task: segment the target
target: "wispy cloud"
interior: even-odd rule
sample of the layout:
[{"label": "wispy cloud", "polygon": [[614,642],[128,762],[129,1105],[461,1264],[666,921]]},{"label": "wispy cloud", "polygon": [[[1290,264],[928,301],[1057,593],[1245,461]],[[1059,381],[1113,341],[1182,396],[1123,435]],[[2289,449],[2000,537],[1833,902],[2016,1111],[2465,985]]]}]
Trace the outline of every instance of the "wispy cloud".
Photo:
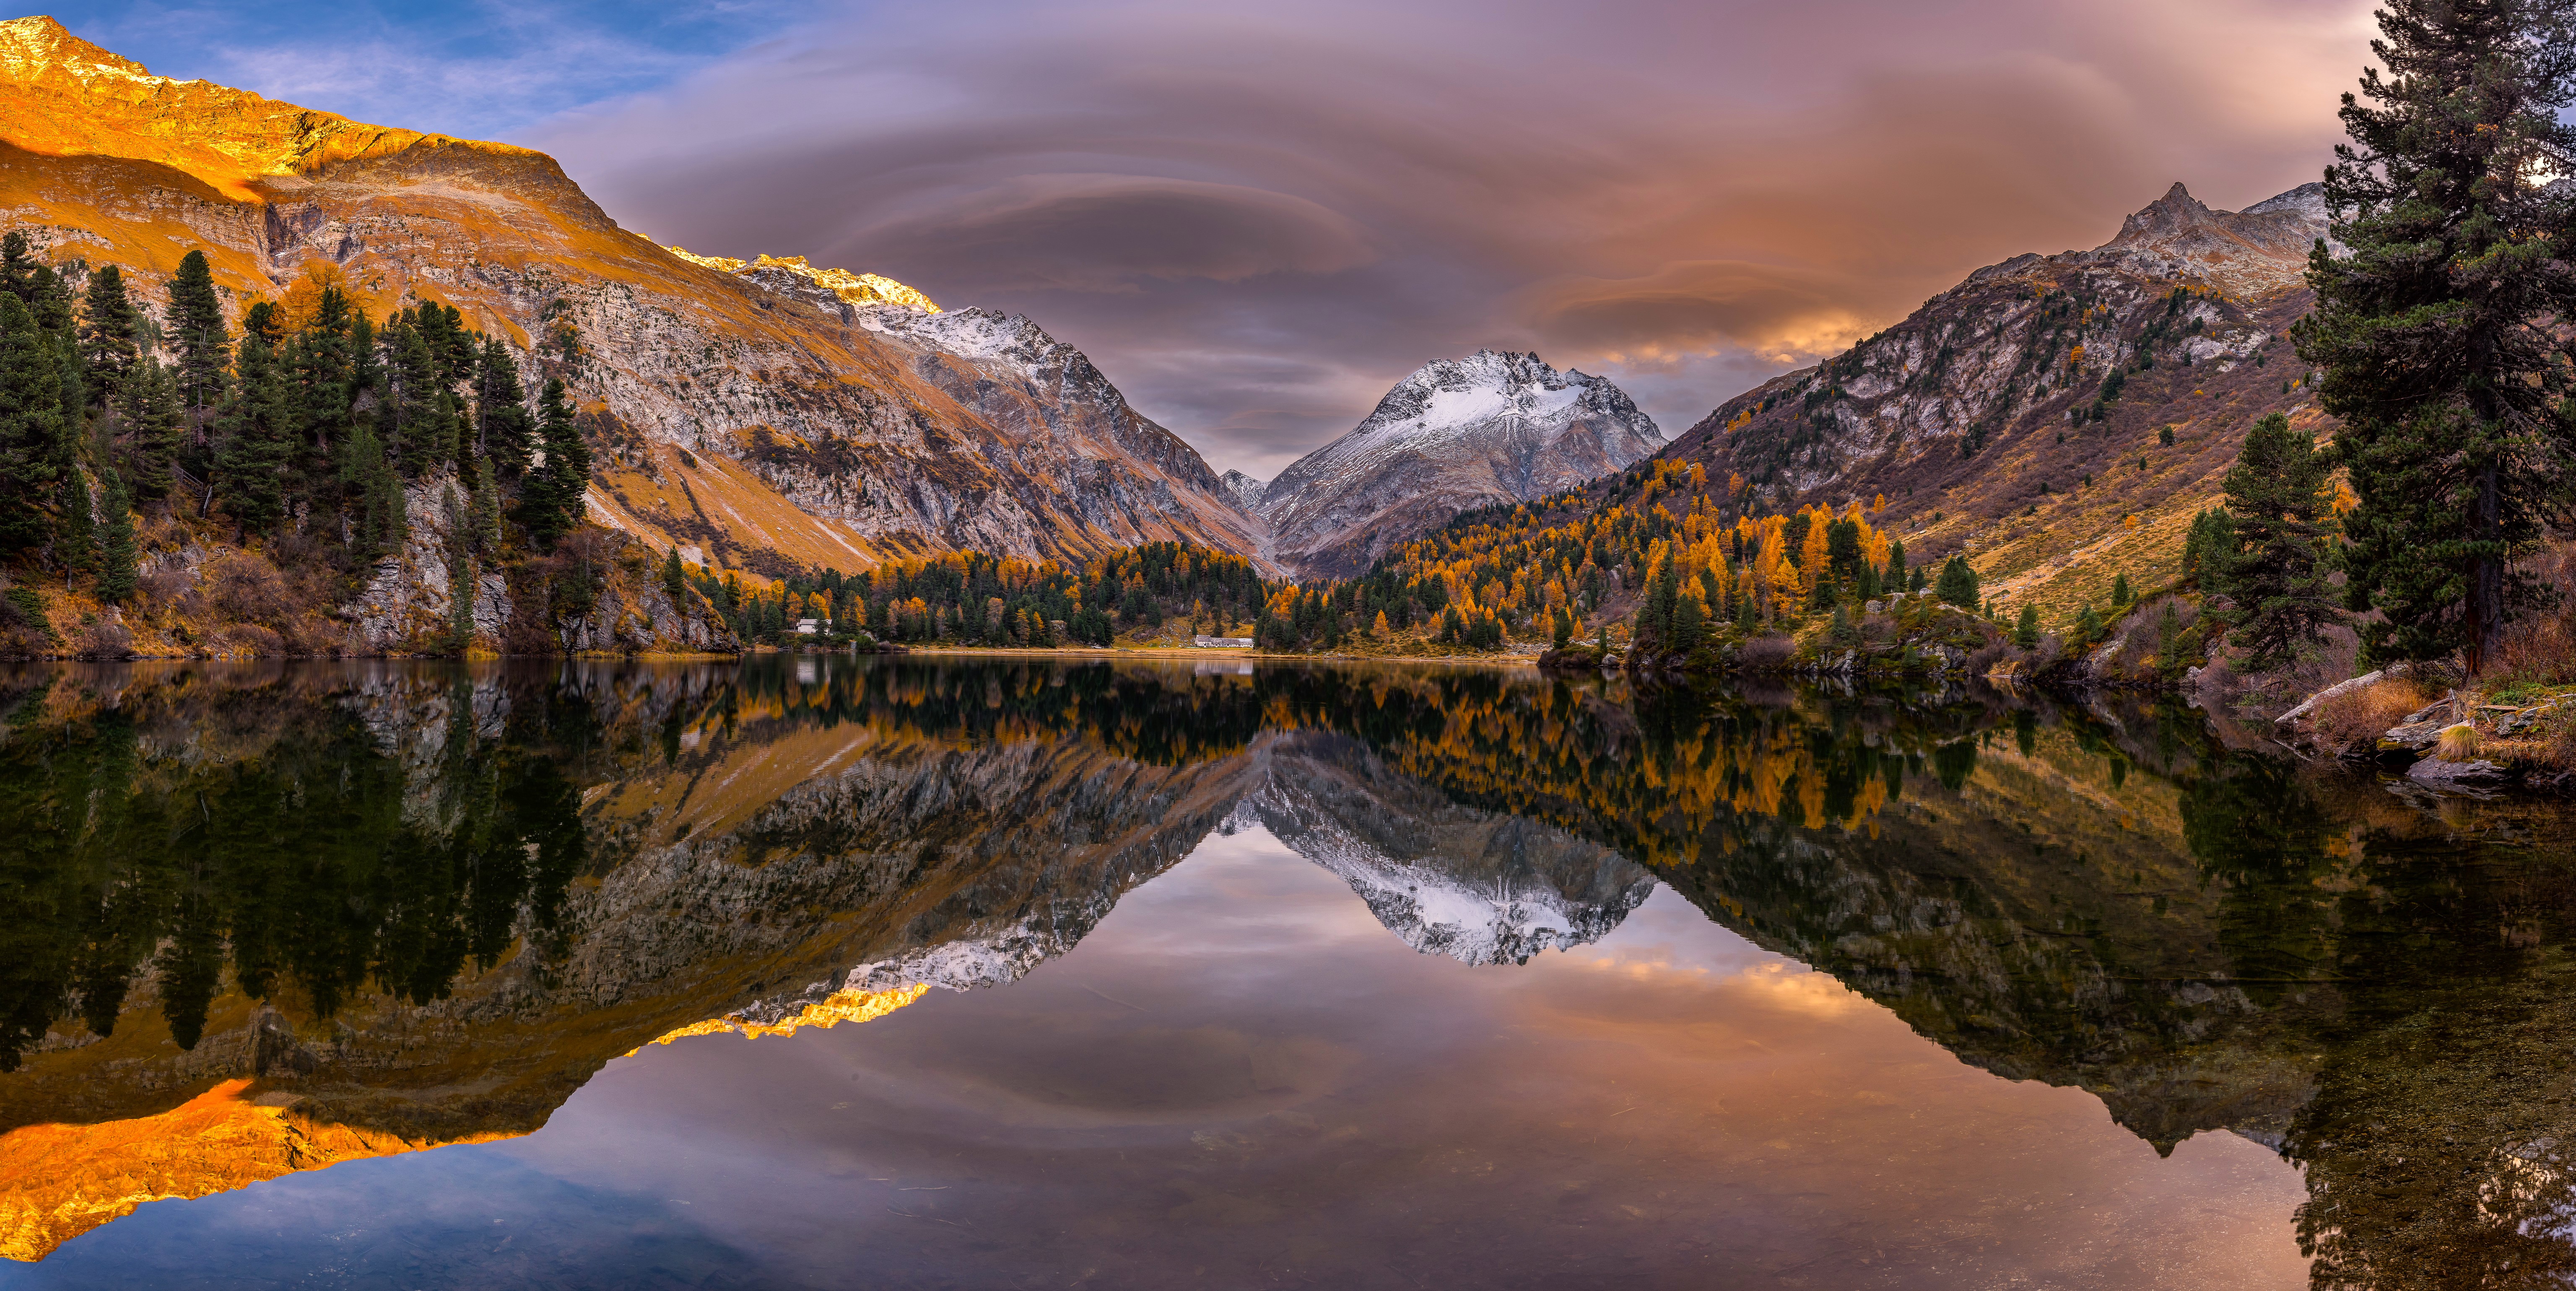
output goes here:
[{"label": "wispy cloud", "polygon": [[585,0],[297,3],[276,5],[107,4],[71,21],[78,32],[171,74],[212,77],[357,118],[547,147],[620,221],[705,252],[801,254],[910,281],[943,302],[1021,310],[1092,355],[1145,411],[1201,445],[1215,463],[1266,474],[1356,423],[1387,385],[1427,360],[1493,345],[1609,374],[1676,432],[1728,395],[1885,325],[1971,269],[2022,252],[2094,245],[2177,178],[2216,206],[2241,206],[2315,177],[2336,134],[2334,102],[2367,57],[2369,0],[1989,0],[1970,7],[1895,0],[1601,0],[1579,7],[1528,0],[1117,0],[1077,6],[1028,0],[952,0],[936,5],[625,5]]},{"label": "wispy cloud", "polygon": [[940,300],[1021,310],[1087,351],[1142,406],[1226,465],[1266,473],[1354,424],[1388,383],[1425,361],[1490,344],[1617,377],[1672,431],[1745,386],[1880,328],[1972,268],[2021,252],[2097,244],[2177,177],[2215,205],[2242,205],[2315,177],[2335,132],[2334,98],[2366,57],[2366,0],[2187,0],[2146,8],[2110,0],[1997,0],[1972,8],[1867,0],[1466,4],[1132,0],[1096,6],[972,3],[825,18],[641,95],[556,121],[540,138],[618,216],[707,250],[799,252],[913,281]]}]

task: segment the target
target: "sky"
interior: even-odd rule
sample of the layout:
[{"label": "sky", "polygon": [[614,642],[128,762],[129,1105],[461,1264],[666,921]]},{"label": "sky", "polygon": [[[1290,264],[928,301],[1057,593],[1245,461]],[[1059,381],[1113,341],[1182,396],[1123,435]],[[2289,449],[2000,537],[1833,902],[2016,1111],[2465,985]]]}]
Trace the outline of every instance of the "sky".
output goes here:
[{"label": "sky", "polygon": [[1495,347],[1611,377],[1674,436],[1729,396],[1874,333],[1975,268],[2020,253],[2094,246],[2177,179],[2212,206],[2234,210],[2318,177],[2340,132],[2333,111],[2369,56],[2367,0],[1998,0],[1972,5],[1900,0],[1598,0],[1594,3],[1174,0],[1108,3],[694,4],[349,2],[246,5],[107,3],[55,10],[76,33],[171,76],[203,77],[363,120],[544,148],[623,225],[703,254],[787,254],[906,281],[942,304],[1021,312],[1091,357],[1141,411],[1193,442],[1215,467],[1266,477],[1358,423],[1390,385],[1429,360]]}]

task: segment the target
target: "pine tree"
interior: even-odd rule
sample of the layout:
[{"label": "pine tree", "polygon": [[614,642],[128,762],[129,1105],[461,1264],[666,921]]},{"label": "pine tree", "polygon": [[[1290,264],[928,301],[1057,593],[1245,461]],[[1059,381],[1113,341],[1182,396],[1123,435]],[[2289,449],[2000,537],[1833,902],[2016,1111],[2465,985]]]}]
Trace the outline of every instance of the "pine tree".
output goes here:
[{"label": "pine tree", "polygon": [[1935,591],[1939,600],[1973,613],[1978,609],[1980,603],[1979,582],[1974,571],[1962,557],[1953,555],[1942,567]]},{"label": "pine tree", "polygon": [[585,512],[585,496],[590,477],[590,453],[579,431],[563,383],[550,379],[539,396],[538,428],[545,459],[541,470],[532,473],[522,490],[523,522],[539,543],[547,548],[578,524]]},{"label": "pine tree", "polygon": [[2100,616],[2087,601],[2081,608],[2074,631],[2076,639],[2080,642],[2088,642],[2096,639],[2101,635],[2104,625]]},{"label": "pine tree", "polygon": [[[41,546],[53,537],[49,510],[58,476],[59,449],[65,420],[54,348],[25,304],[13,293],[0,294],[0,552],[19,553]],[[23,247],[23,239],[13,232],[8,237]]]},{"label": "pine tree", "polygon": [[475,551],[489,557],[499,552],[502,537],[499,495],[488,464],[478,456],[473,462],[470,472],[472,487],[470,523]]},{"label": "pine tree", "polygon": [[57,503],[56,539],[53,557],[74,576],[90,573],[98,567],[99,551],[90,485],[85,475],[76,465],[63,471]]},{"label": "pine tree", "polygon": [[36,273],[41,264],[32,257],[30,244],[23,231],[12,229],[0,235],[0,291],[17,297],[23,304],[32,300],[36,289]]},{"label": "pine tree", "polygon": [[176,357],[175,373],[180,403],[192,426],[201,431],[223,402],[231,359],[231,339],[207,260],[202,251],[191,251],[183,258],[167,289],[164,333]]},{"label": "pine tree", "polygon": [[147,356],[131,373],[124,387],[118,413],[125,433],[124,475],[130,478],[133,495],[154,500],[168,495],[175,484],[173,469],[185,442],[178,383],[171,369]]},{"label": "pine tree", "polygon": [[125,380],[139,358],[138,316],[129,298],[121,270],[110,263],[90,272],[77,332],[88,397],[96,406],[112,406],[123,391]]},{"label": "pine tree", "polygon": [[2576,91],[2576,7],[2570,0],[2386,0],[2373,49],[2381,68],[2364,71],[2359,98],[2346,93],[2340,113],[2350,138],[2326,172],[2326,197],[2341,255],[2320,239],[2307,270],[2318,304],[2292,331],[2299,356],[2318,368],[2318,402],[2342,421],[2337,448],[2360,503],[2346,518],[2353,607],[2381,609],[2381,620],[2359,625],[2371,659],[2436,658],[2461,650],[2473,675],[2490,659],[2514,610],[2538,590],[2512,566],[2566,510],[2562,480],[2576,452],[2576,421],[2564,401],[2576,390],[2560,320],[2576,314],[2576,278],[2565,262],[2576,202],[2554,178],[2576,171],[2576,131],[2559,118]]},{"label": "pine tree", "polygon": [[472,645],[474,630],[473,610],[478,585],[472,548],[471,526],[465,507],[452,486],[443,494],[443,521],[447,537],[445,550],[450,582],[451,611],[449,625],[450,649],[462,654]]},{"label": "pine tree", "polygon": [[454,457],[456,440],[448,419],[447,392],[441,383],[437,350],[418,324],[422,312],[436,317],[435,307],[425,305],[418,311],[395,311],[379,334],[386,393],[380,404],[379,436],[387,445],[405,478],[417,479]]},{"label": "pine tree", "polygon": [[2040,622],[2035,605],[2026,603],[2022,608],[2018,617],[2014,633],[2014,643],[2022,649],[2036,648],[2040,640]]},{"label": "pine tree", "polygon": [[667,551],[662,573],[665,589],[675,606],[684,606],[685,570],[676,547]]},{"label": "pine tree", "polygon": [[293,402],[271,343],[256,333],[246,336],[241,344],[239,377],[220,418],[214,468],[216,496],[226,511],[250,533],[270,533],[285,515],[288,485],[287,472],[298,451]]},{"label": "pine tree", "polygon": [[136,538],[129,497],[120,475],[111,468],[102,468],[104,522],[100,542],[100,567],[96,586],[99,598],[107,603],[122,604],[132,596],[137,586],[137,559]]},{"label": "pine tree", "polygon": [[2224,594],[2226,559],[2234,548],[2233,521],[2223,508],[2212,508],[2196,513],[2187,534],[2182,563],[2182,575],[2208,595]]},{"label": "pine tree", "polygon": [[474,380],[475,448],[493,463],[498,475],[504,481],[515,480],[528,468],[533,445],[526,396],[514,358],[497,337],[486,337],[478,356]]},{"label": "pine tree", "polygon": [[406,501],[399,477],[374,433],[371,420],[360,419],[343,448],[339,482],[344,493],[356,497],[360,516],[353,536],[355,553],[361,561],[379,558],[401,547],[406,537]]},{"label": "pine tree", "polygon": [[2218,615],[2229,627],[2230,640],[2249,651],[2248,668],[2258,672],[2288,663],[2319,638],[2325,626],[2340,621],[2337,591],[2328,582],[2334,521],[2330,489],[2331,453],[2319,453],[2308,436],[2293,429],[2281,413],[2263,417],[2249,432],[2237,463],[2224,480],[2235,541],[2225,560],[2224,583],[2233,606]]},{"label": "pine tree", "polygon": [[2113,606],[2117,607],[2128,605],[2133,598],[2133,592],[2124,572],[2116,573],[2110,599]]}]

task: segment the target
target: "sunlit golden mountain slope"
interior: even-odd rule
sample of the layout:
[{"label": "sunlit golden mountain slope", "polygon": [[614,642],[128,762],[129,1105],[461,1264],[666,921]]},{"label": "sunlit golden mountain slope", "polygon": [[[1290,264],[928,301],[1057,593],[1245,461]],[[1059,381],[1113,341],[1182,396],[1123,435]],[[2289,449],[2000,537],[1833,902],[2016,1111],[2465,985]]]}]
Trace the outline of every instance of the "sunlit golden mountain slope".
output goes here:
[{"label": "sunlit golden mountain slope", "polygon": [[145,279],[148,297],[190,249],[204,249],[233,305],[276,293],[316,261],[337,265],[372,310],[415,297],[455,305],[473,325],[528,351],[558,318],[578,326],[586,354],[552,369],[571,379],[600,452],[593,518],[725,566],[781,573],[788,563],[858,568],[882,556],[970,547],[1025,556],[1081,556],[1148,540],[1183,539],[1249,554],[1256,529],[1189,445],[1135,411],[1081,355],[1021,319],[928,310],[923,295],[891,282],[874,308],[903,316],[877,325],[844,294],[773,259],[733,273],[711,258],[684,257],[616,224],[542,152],[363,124],[205,82],[171,80],[72,36],[50,17],[0,21],[0,221],[27,232],[54,260],[117,264]]}]

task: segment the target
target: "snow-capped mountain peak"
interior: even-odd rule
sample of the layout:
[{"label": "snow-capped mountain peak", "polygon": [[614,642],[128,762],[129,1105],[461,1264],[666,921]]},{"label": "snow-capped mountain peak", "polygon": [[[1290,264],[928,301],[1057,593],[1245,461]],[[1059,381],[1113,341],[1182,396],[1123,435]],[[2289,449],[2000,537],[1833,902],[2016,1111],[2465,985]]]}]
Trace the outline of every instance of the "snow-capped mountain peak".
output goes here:
[{"label": "snow-capped mountain peak", "polygon": [[1529,501],[1621,468],[1661,447],[1662,432],[1614,383],[1571,369],[1559,372],[1535,354],[1486,349],[1460,359],[1435,359],[1395,384],[1354,430],[1295,463],[1263,489],[1260,510],[1271,520],[1279,555],[1310,573],[1356,573],[1392,545],[1441,524],[1459,511],[1496,502]]}]

